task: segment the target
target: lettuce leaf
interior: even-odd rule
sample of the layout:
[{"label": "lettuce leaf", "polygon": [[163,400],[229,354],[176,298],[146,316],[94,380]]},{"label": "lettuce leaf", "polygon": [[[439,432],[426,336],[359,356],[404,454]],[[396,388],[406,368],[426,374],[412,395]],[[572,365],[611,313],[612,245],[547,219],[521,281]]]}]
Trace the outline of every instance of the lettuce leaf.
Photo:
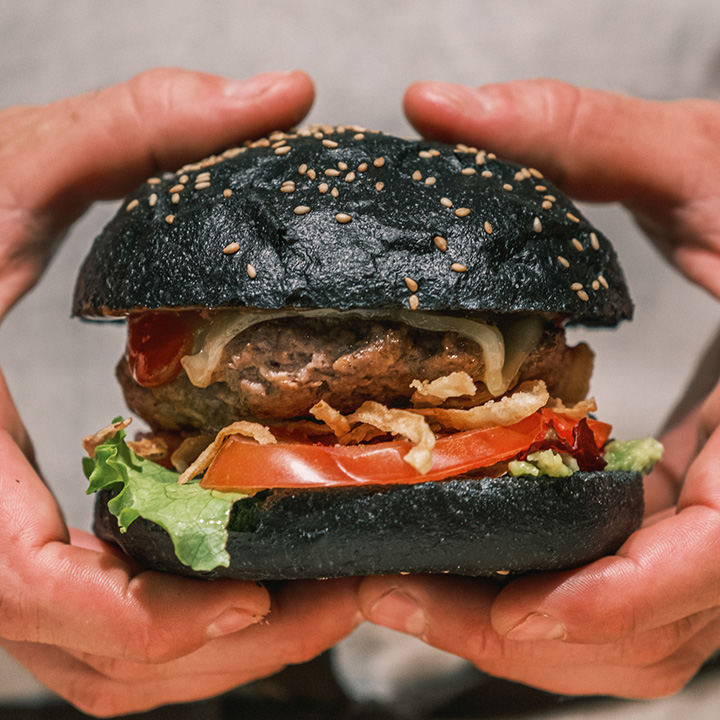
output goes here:
[{"label": "lettuce leaf", "polygon": [[121,430],[113,437],[96,448],[94,458],[84,458],[83,466],[89,482],[88,495],[103,489],[119,491],[108,503],[108,508],[117,518],[121,532],[125,532],[134,520],[141,517],[157,524],[168,532],[180,561],[197,571],[208,571],[219,566],[228,566],[230,561],[226,548],[228,533],[227,528],[233,503],[249,496],[243,493],[214,491],[203,488],[195,481],[179,486],[177,473],[139,456],[125,444],[125,432]]}]

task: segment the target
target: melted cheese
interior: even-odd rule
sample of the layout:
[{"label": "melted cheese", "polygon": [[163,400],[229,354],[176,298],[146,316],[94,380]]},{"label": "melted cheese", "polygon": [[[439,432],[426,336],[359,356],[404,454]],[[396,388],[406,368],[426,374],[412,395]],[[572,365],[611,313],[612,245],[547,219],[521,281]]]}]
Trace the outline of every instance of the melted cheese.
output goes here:
[{"label": "melted cheese", "polygon": [[437,332],[454,332],[476,343],[482,350],[485,366],[484,381],[490,393],[495,396],[502,395],[508,388],[525,359],[537,344],[542,333],[542,319],[537,316],[520,317],[508,323],[503,334],[497,327],[480,320],[405,310],[392,311],[311,309],[307,310],[284,309],[265,311],[229,310],[218,315],[200,339],[194,353],[183,357],[181,362],[192,384],[200,388],[209,386],[227,344],[237,335],[253,325],[275,319],[290,317],[330,317],[334,318],[357,317],[373,320],[385,320],[398,321],[417,328]]}]

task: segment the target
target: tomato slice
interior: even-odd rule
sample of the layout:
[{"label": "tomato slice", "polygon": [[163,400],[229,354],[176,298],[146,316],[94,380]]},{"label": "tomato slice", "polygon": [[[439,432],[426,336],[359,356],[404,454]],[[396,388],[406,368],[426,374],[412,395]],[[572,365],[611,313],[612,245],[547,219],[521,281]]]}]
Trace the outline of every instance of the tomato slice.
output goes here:
[{"label": "tomato slice", "polygon": [[543,438],[549,422],[541,413],[536,413],[513,425],[455,433],[438,439],[433,452],[433,463],[429,472],[423,476],[402,459],[412,446],[408,441],[394,441],[375,444],[350,446],[331,446],[293,442],[273,445],[260,445],[236,435],[229,438],[201,481],[202,487],[222,489],[293,488],[351,486],[370,484],[413,484],[456,476],[473,469],[491,466],[498,462],[516,457],[536,441]]},{"label": "tomato slice", "polygon": [[194,333],[203,321],[199,313],[191,311],[150,311],[130,315],[128,322],[129,334],[127,356],[131,373],[138,384],[145,387],[157,387],[168,384],[178,376],[182,369],[180,361],[183,356],[192,353]]}]

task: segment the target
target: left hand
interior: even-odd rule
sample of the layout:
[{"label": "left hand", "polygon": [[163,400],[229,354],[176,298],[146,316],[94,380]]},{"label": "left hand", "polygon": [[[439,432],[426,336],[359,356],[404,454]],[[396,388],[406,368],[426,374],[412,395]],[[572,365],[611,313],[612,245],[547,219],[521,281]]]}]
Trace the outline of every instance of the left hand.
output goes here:
[{"label": "left hand", "polygon": [[[366,579],[360,587],[360,601],[368,620],[418,637],[444,650],[468,659],[485,672],[562,694],[599,694],[638,698],[660,697],[681,689],[720,645],[720,482],[720,389],[664,438],[667,458],[647,479],[645,524],[613,555],[571,571],[530,574],[501,586],[491,581],[456,577],[379,577]],[[656,103],[578,88],[551,81],[529,81],[474,89],[435,83],[412,86],[406,97],[406,110],[418,130],[433,137],[475,145],[538,168],[578,199],[624,202],[645,229],[683,272],[720,298],[720,173],[714,160],[720,151],[720,104],[695,101]],[[696,457],[698,432],[706,440]]]}]

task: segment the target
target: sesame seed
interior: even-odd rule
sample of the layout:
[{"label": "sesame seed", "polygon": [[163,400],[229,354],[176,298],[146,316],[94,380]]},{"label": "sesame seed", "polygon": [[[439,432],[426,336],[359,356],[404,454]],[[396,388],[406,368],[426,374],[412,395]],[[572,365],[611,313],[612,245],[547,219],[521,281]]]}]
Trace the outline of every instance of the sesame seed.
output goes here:
[{"label": "sesame seed", "polygon": [[510,184],[509,183],[505,183],[503,186],[503,190],[504,189],[507,191],[511,191],[513,190],[513,186]]},{"label": "sesame seed", "polygon": [[364,172],[367,170],[368,166],[366,162],[362,162],[358,167],[358,171],[360,172]]},{"label": "sesame seed", "polygon": [[410,291],[414,293],[417,292],[418,288],[418,283],[413,279],[408,276],[407,275],[404,279],[405,283]]},{"label": "sesame seed", "polygon": [[195,189],[198,190],[202,190],[211,187],[211,183],[209,182],[201,182],[195,184]]},{"label": "sesame seed", "polygon": [[467,271],[467,267],[461,263],[455,262],[451,264],[451,269],[456,272],[465,272]]},{"label": "sesame seed", "polygon": [[195,183],[201,182],[205,182],[210,180],[210,172],[206,171],[198,174],[195,179]]},{"label": "sesame seed", "polygon": [[429,151],[425,150],[421,150],[418,154],[419,157],[424,159],[428,159],[432,157],[432,155]]},{"label": "sesame seed", "polygon": [[251,264],[247,264],[247,273],[250,278],[253,279],[257,276],[257,271],[255,267]]},{"label": "sesame seed", "polygon": [[418,181],[422,179],[422,175],[420,171],[418,170],[416,170],[412,175],[412,179],[416,181]]},{"label": "sesame seed", "polygon": [[189,178],[190,177],[186,174],[184,174],[179,178],[179,182],[184,184],[188,182]]},{"label": "sesame seed", "polygon": [[[271,144],[273,148],[276,148],[282,146],[286,144],[286,141],[284,137]],[[273,137],[275,137],[275,134],[273,134]]]},{"label": "sesame seed", "polygon": [[583,290],[578,290],[577,294],[580,299],[584,301],[588,301],[589,297],[587,293]]},{"label": "sesame seed", "polygon": [[558,258],[557,258],[561,265],[562,265],[566,268],[567,268],[571,265],[570,264],[568,260],[562,256],[558,256]]},{"label": "sesame seed", "polygon": [[487,158],[493,160],[497,158],[496,154],[491,152],[492,153],[487,153]]},{"label": "sesame seed", "polygon": [[471,211],[470,208],[464,207],[462,207],[455,210],[455,215],[458,217],[465,217],[469,215]]},{"label": "sesame seed", "polygon": [[435,236],[433,239],[435,246],[443,252],[447,252],[447,242],[445,238],[441,236]]},{"label": "sesame seed", "polygon": [[227,198],[231,197],[233,193],[231,189],[229,188],[227,188],[223,190],[223,196]]},{"label": "sesame seed", "polygon": [[152,177],[145,181],[149,184],[157,184],[161,183],[161,179],[157,177]]},{"label": "sesame seed", "polygon": [[493,227],[489,221],[485,221],[484,225],[484,229],[487,234],[491,234],[493,231]]},{"label": "sesame seed", "polygon": [[599,290],[600,286],[600,284],[598,280],[594,280],[592,283],[592,286],[593,290]]},{"label": "sesame seed", "polygon": [[534,177],[537,179],[543,179],[543,174],[538,170],[534,168],[528,168],[528,172]]},{"label": "sesame seed", "polygon": [[315,132],[313,136],[316,139],[322,139],[324,136],[323,132],[321,132],[317,131],[319,132]]},{"label": "sesame seed", "polygon": [[321,183],[318,187],[318,189],[321,194],[326,194],[329,189],[329,185],[326,183]]},{"label": "sesame seed", "polygon": [[169,224],[173,224],[175,217],[174,219],[174,215],[170,214],[165,217],[165,221]]},{"label": "sesame seed", "polygon": [[543,193],[547,191],[547,187],[543,185],[538,185],[534,187],[536,191],[539,192]]},{"label": "sesame seed", "polygon": [[302,164],[298,169],[298,173],[302,175],[304,175],[307,171],[308,169],[307,164]]},{"label": "sesame seed", "polygon": [[470,167],[466,167],[461,170],[462,175],[473,175],[477,172],[475,168]]},{"label": "sesame seed", "polygon": [[312,180],[314,180],[316,177],[316,171],[313,169],[308,169],[306,175]]},{"label": "sesame seed", "polygon": [[378,168],[383,166],[385,163],[385,158],[383,157],[378,157],[373,161],[373,165]]},{"label": "sesame seed", "polygon": [[126,210],[129,211],[133,210],[134,208],[138,206],[139,202],[139,200],[138,199],[134,199],[126,206]]},{"label": "sesame seed", "polygon": [[239,243],[235,242],[231,242],[223,248],[223,253],[227,255],[235,253],[239,251],[240,247]]},{"label": "sesame seed", "polygon": [[533,230],[537,233],[541,233],[543,229],[542,224],[539,218],[535,216],[533,223]]},{"label": "sesame seed", "polygon": [[551,195],[547,195],[543,198],[552,202],[556,202],[557,198],[555,196]]},{"label": "sesame seed", "polygon": [[310,211],[310,207],[305,205],[299,205],[294,208],[294,213],[298,215],[302,215],[306,214]]},{"label": "sesame seed", "polygon": [[541,206],[543,209],[548,210],[552,208],[553,207],[553,203],[552,202],[548,200],[544,200]]},{"label": "sesame seed", "polygon": [[446,207],[449,208],[453,207],[453,203],[450,199],[446,197],[442,197],[440,201],[441,204]]},{"label": "sesame seed", "polygon": [[429,152],[432,157],[436,157],[440,155],[441,154],[440,151],[434,148],[430,148]]},{"label": "sesame seed", "polygon": [[286,193],[292,193],[296,190],[295,185],[291,185],[287,184],[289,185],[283,185],[280,189],[281,192]]},{"label": "sesame seed", "polygon": [[327,139],[322,139],[322,143],[325,147],[332,148],[337,148],[339,144],[335,141]]},{"label": "sesame seed", "polygon": [[375,188],[378,192],[383,190],[384,188],[384,183],[382,182],[377,182],[375,186]]},{"label": "sesame seed", "polygon": [[584,246],[582,244],[577,238],[573,238],[572,242],[576,250],[580,252],[584,250]]},{"label": "sesame seed", "polygon": [[475,161],[477,165],[483,165],[485,162],[486,157],[486,153],[482,152],[478,152],[475,158]]},{"label": "sesame seed", "polygon": [[184,190],[185,186],[184,184],[177,184],[170,188],[169,193],[176,193],[181,191]]},{"label": "sesame seed", "polygon": [[569,212],[565,214],[570,220],[577,223],[578,221],[579,223],[579,218],[573,214]]},{"label": "sesame seed", "polygon": [[329,168],[324,171],[325,176],[336,177],[340,175],[340,170],[333,168]]},{"label": "sesame seed", "polygon": [[355,173],[351,171],[344,177],[345,182],[353,182],[356,178],[356,177]]},{"label": "sesame seed", "polygon": [[602,286],[606,289],[610,288],[604,276],[600,275],[599,274],[598,279],[598,280]]},{"label": "sesame seed", "polygon": [[417,295],[416,294],[412,294],[409,298],[409,305],[411,310],[416,310],[419,306],[419,300]]},{"label": "sesame seed", "polygon": [[571,289],[574,291],[582,290],[583,288],[583,284],[578,282],[576,282],[571,285]]},{"label": "sesame seed", "polygon": [[148,201],[150,206],[153,207],[156,205],[158,197],[156,193],[152,193],[149,197],[149,201]]},{"label": "sesame seed", "polygon": [[274,151],[276,155],[284,155],[290,152],[291,148],[291,146],[287,145],[282,145],[284,146],[277,147]]},{"label": "sesame seed", "polygon": [[335,198],[336,198],[339,196],[339,192],[337,188],[332,188],[332,190],[330,192],[331,196]]},{"label": "sesame seed", "polygon": [[335,217],[338,223],[344,224],[348,223],[352,220],[351,216],[345,213],[338,213]]},{"label": "sesame seed", "polygon": [[487,178],[493,177],[493,173],[489,170],[485,170],[481,173],[482,177]]},{"label": "sesame seed", "polygon": [[600,246],[598,238],[595,232],[591,232],[590,237],[592,249],[598,250]]},{"label": "sesame seed", "polygon": [[349,168],[348,167],[347,163],[341,161],[337,163],[338,167],[341,171],[345,171]]},{"label": "sesame seed", "polygon": [[429,176],[429,177],[424,180],[426,181],[424,181],[426,185],[431,186],[435,184],[436,182],[436,177],[432,176]]},{"label": "sesame seed", "polygon": [[361,140],[365,138],[365,137],[364,133],[356,133],[353,137],[353,139],[357,140]]},{"label": "sesame seed", "polygon": [[171,198],[171,202],[174,204],[178,204],[180,199],[180,195],[177,192],[173,194]]}]

